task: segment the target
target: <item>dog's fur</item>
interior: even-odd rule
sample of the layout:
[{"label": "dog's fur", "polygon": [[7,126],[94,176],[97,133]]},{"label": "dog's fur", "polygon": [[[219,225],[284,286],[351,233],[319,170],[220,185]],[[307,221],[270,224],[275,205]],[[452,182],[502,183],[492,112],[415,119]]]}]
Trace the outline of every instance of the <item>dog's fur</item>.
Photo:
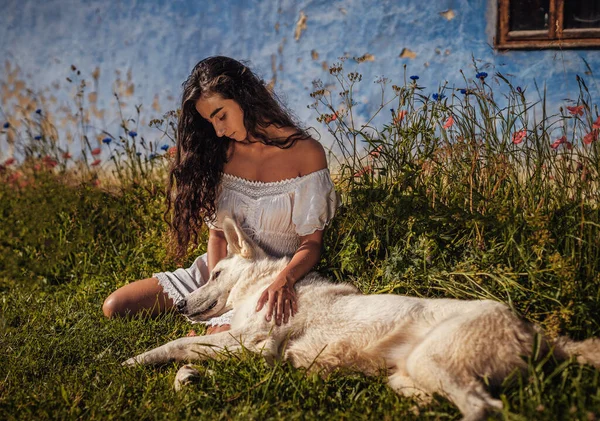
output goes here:
[{"label": "dog's fur", "polygon": [[[347,368],[371,375],[386,372],[389,376],[389,384],[397,393],[425,401],[434,393],[439,393],[456,404],[466,419],[482,419],[490,408],[502,408],[502,403],[487,392],[484,383],[498,384],[515,369],[524,369],[536,338],[540,338],[542,352],[552,351],[559,360],[576,355],[580,363],[588,363],[600,368],[600,339],[576,342],[564,337],[553,343],[546,340],[539,328],[515,316],[505,304],[488,300],[425,299],[391,294],[381,295],[363,295],[350,284],[332,284],[313,271],[296,284],[298,312],[289,322],[280,326],[265,320],[265,310],[255,312],[259,296],[289,262],[289,258],[276,259],[268,256],[243,233],[231,219],[223,222],[230,253],[215,266],[207,283],[188,297],[184,312],[191,320],[206,320],[234,308],[235,312],[229,331],[206,336],[181,338],[127,360],[124,365],[163,363],[169,361],[194,361],[226,355],[221,350],[235,351],[243,347],[261,353],[268,359],[283,358],[296,366],[326,372],[336,368]],[[193,367],[186,365],[177,374],[175,388],[179,387],[197,373]]]}]

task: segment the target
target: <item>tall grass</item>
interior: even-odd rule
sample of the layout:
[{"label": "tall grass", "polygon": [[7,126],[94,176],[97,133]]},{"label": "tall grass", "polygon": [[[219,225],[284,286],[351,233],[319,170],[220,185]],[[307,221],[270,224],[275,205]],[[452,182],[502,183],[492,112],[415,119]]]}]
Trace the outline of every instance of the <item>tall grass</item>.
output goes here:
[{"label": "tall grass", "polygon": [[[163,136],[158,142],[145,141],[149,129],[139,126],[144,109],[138,105],[133,116],[126,116],[117,92],[117,127],[94,128],[85,111],[88,84],[75,67],[70,81],[76,86],[72,121],[75,142],[63,142],[53,115],[37,105],[0,110],[5,121],[1,134],[11,147],[0,170],[0,419],[93,418],[238,418],[433,419],[458,418],[459,412],[441,398],[416,413],[410,400],[398,398],[385,386],[384,379],[337,373],[323,380],[283,364],[265,366],[260,358],[245,354],[224,362],[210,361],[202,365],[203,379],[178,396],[170,388],[177,367],[122,369],[121,360],[199,328],[170,313],[155,319],[145,317],[106,320],[101,313],[101,302],[114,288],[176,265],[165,253],[164,180],[174,138],[177,111],[170,112],[150,124]],[[345,61],[329,68],[336,90],[316,80],[312,106],[336,141],[329,159],[344,204],[326,232],[324,255],[318,269],[337,281],[351,281],[368,294],[389,292],[432,297],[490,298],[505,302],[525,317],[541,324],[550,336],[565,334],[580,338],[599,335],[600,277],[598,110],[582,78],[575,102],[562,107],[546,104],[544,93],[518,87],[502,74],[465,73],[463,86],[428,91],[406,73],[402,85],[380,78],[381,100],[368,116],[356,113],[355,97],[360,93],[362,76]],[[531,363],[525,377],[513,376],[497,394],[505,401],[504,419],[594,419],[600,412],[599,371],[568,362],[558,365]],[[189,250],[188,263],[202,250]]]}]

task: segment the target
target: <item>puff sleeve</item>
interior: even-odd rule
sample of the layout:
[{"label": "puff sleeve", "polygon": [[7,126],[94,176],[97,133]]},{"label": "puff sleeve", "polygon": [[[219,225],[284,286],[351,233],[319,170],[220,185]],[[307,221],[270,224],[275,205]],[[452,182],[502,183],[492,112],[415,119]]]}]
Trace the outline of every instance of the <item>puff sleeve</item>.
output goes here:
[{"label": "puff sleeve", "polygon": [[292,215],[292,221],[295,226],[296,233],[300,236],[308,235],[314,233],[315,231],[324,229],[334,216],[339,204],[339,199],[332,181],[328,170],[324,169],[315,173],[307,177],[295,187]]}]

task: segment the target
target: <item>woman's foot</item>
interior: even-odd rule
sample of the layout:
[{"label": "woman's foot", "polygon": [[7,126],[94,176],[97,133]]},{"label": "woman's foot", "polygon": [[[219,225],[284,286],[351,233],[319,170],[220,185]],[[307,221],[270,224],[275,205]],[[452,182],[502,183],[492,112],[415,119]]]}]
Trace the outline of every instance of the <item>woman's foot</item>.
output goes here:
[{"label": "woman's foot", "polygon": [[215,325],[208,327],[206,334],[213,334],[230,330],[231,329],[231,325],[230,324],[227,324],[218,326]]}]

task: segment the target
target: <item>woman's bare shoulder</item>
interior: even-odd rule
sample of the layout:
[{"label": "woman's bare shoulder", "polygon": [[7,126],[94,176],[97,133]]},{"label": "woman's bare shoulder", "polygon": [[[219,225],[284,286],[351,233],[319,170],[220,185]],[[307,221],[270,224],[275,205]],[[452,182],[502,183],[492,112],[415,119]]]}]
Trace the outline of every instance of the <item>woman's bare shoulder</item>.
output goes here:
[{"label": "woman's bare shoulder", "polygon": [[322,145],[316,140],[312,138],[308,138],[306,139],[298,140],[293,147],[293,151],[296,157],[300,174],[300,175],[304,175],[323,169],[327,167],[327,163],[325,151]]}]

